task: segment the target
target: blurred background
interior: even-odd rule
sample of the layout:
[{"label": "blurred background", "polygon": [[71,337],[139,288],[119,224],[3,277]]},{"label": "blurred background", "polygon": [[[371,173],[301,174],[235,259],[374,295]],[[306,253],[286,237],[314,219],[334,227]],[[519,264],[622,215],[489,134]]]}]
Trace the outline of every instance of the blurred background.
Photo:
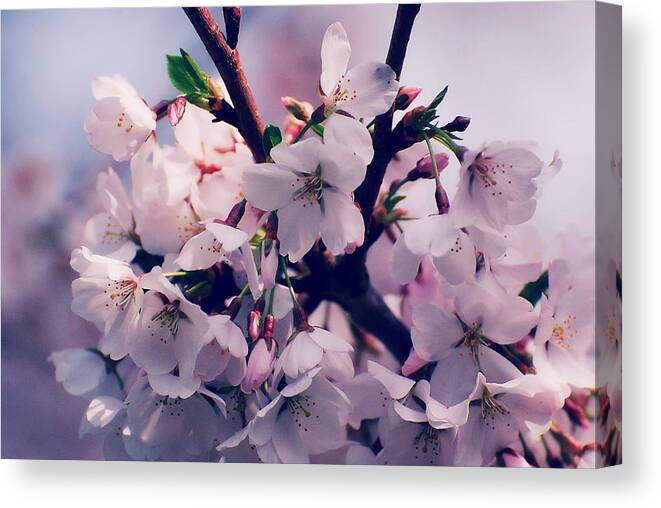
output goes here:
[{"label": "blurred background", "polygon": [[[95,76],[119,73],[128,79],[150,104],[176,95],[166,75],[165,54],[187,49],[210,74],[215,70],[182,10],[177,9],[90,9],[74,10],[2,11],[1,65],[2,303],[2,456],[19,458],[102,459],[100,444],[92,436],[78,440],[77,429],[86,401],[68,395],[54,380],[53,367],[46,359],[54,349],[96,344],[97,330],[70,312],[72,270],[68,264],[70,250],[81,244],[84,223],[97,209],[94,190],[96,175],[110,164],[126,179],[128,164],[119,164],[89,148],[81,125],[93,102],[89,84]],[[594,28],[590,23],[591,3],[557,3],[533,4],[460,4],[424,5],[415,23],[401,83],[424,87],[415,105],[427,103],[447,83],[450,88],[442,109],[449,121],[458,114],[473,119],[464,141],[470,148],[492,140],[534,140],[550,162],[554,149],[559,149],[565,168],[544,190],[534,221],[548,242],[570,222],[584,233],[594,237]],[[316,92],[320,68],[319,50],[325,27],[338,20],[344,24],[353,47],[352,64],[385,58],[396,7],[392,5],[346,6],[248,7],[243,12],[239,49],[261,113],[267,123],[281,124],[284,118],[279,97],[288,94],[318,105]],[[447,190],[452,193],[457,180],[457,165],[443,173]]]}]

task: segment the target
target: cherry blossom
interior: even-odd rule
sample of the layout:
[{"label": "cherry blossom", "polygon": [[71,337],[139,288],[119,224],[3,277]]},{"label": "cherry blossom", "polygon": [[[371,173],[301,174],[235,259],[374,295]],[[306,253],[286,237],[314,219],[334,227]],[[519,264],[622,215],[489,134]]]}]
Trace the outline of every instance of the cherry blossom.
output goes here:
[{"label": "cherry blossom", "polygon": [[287,463],[309,463],[311,455],[316,455],[338,448],[343,445],[346,439],[345,422],[350,408],[350,404],[345,394],[318,373],[320,369],[314,369],[283,388],[268,404],[258,411],[254,418],[246,429],[233,438],[222,444],[220,448],[236,446],[247,438],[264,460],[271,453],[278,462]]},{"label": "cherry blossom", "polygon": [[89,350],[81,348],[69,348],[53,352],[48,359],[55,365],[55,377],[57,382],[61,383],[66,391],[70,394],[76,396],[84,396],[96,393],[103,384],[108,374],[106,370],[106,364],[101,355]]},{"label": "cherry blossom", "polygon": [[178,257],[175,262],[184,270],[196,270],[205,269],[220,261],[227,259],[229,253],[236,250],[248,240],[248,236],[245,232],[227,225],[210,221],[207,221],[204,230],[191,238],[185,243]]},{"label": "cherry blossom", "polygon": [[337,22],[329,26],[324,36],[321,49],[322,71],[320,79],[320,89],[323,94],[325,112],[327,116],[338,110],[344,111],[356,118],[372,117],[385,112],[391,107],[398,91],[399,86],[394,71],[387,65],[374,62],[362,64],[347,70],[351,49],[345,29],[341,23]]},{"label": "cherry blossom", "polygon": [[473,390],[478,373],[483,372],[490,381],[503,382],[520,376],[520,372],[505,358],[487,346],[491,343],[501,345],[515,344],[530,332],[539,318],[533,311],[532,305],[521,297],[509,295],[497,289],[491,291],[474,283],[461,285],[454,300],[454,313],[430,304],[423,304],[414,309],[411,336],[416,353],[421,359],[437,362],[431,381],[434,396],[448,407],[466,399]]},{"label": "cherry blossom", "polygon": [[[209,328],[207,315],[196,305],[189,302],[178,287],[169,282],[163,275],[160,267],[156,267],[142,278],[142,287],[147,290],[144,296],[140,317],[134,339],[130,345],[130,355],[134,362],[148,373],[149,382],[156,391],[166,396],[185,397],[190,396],[199,386],[201,380],[194,375],[195,362],[198,354],[206,342],[206,335]],[[177,367],[177,374],[170,373]]]},{"label": "cherry blossom", "polygon": [[[332,354],[342,356],[346,360],[343,365],[351,365],[349,375],[344,377],[353,378],[353,369],[348,353],[354,349],[344,340],[321,328],[310,327],[306,330],[302,330],[294,334],[280,357],[283,371],[291,378],[296,378],[319,365],[324,366]],[[329,374],[327,369],[325,374]]]},{"label": "cherry blossom", "polygon": [[155,115],[131,85],[122,76],[116,75],[112,77],[99,77],[92,83],[92,90],[96,103],[86,118],[85,127],[90,144],[96,149],[111,156],[117,161],[124,161],[130,159],[155,129],[156,125]]},{"label": "cherry blossom", "polygon": [[248,167],[244,173],[244,188],[247,200],[255,206],[266,211],[277,211],[278,221],[278,234],[281,255],[288,255],[291,261],[298,261],[308,252],[320,235],[326,246],[333,254],[340,255],[350,243],[362,244],[364,235],[364,224],[359,211],[348,194],[361,184],[365,174],[365,166],[363,161],[343,145],[323,143],[315,139],[307,139],[293,145],[280,144],[270,151],[273,162]]},{"label": "cherry blossom", "polygon": [[417,275],[420,264],[424,256],[430,255],[436,268],[450,284],[458,284],[469,281],[474,277],[476,266],[476,254],[473,242],[466,233],[455,226],[452,216],[448,215],[432,215],[412,221],[407,228],[398,238],[394,246],[392,261],[393,274],[400,284],[408,283]]},{"label": "cherry blossom", "polygon": [[479,374],[477,384],[470,396],[471,401],[467,423],[458,430],[457,443],[458,454],[456,464],[469,466],[489,465],[495,458],[496,452],[517,441],[519,432],[548,425],[555,410],[560,406],[557,395],[540,384],[537,377],[528,375],[503,383],[489,383],[482,374]]},{"label": "cherry blossom", "polygon": [[584,279],[573,274],[568,263],[563,260],[556,260],[550,264],[548,273],[549,279],[549,289],[547,295],[541,297],[541,307],[540,318],[535,337],[535,364],[539,374],[553,378],[562,385],[571,385],[578,388],[589,388],[594,386],[595,304],[593,289]]},{"label": "cherry blossom", "polygon": [[73,298],[71,310],[80,316],[95,323],[103,334],[99,343],[99,350],[116,360],[123,358],[128,352],[129,344],[137,328],[138,314],[142,304],[143,297],[141,281],[127,263],[111,258],[93,254],[87,248],[83,247],[72,252],[71,265],[81,276],[72,283]]},{"label": "cherry blossom", "polygon": [[485,146],[478,150],[464,153],[460,174],[460,181],[453,208],[457,225],[461,227],[472,225],[484,226],[501,230],[507,225],[519,224],[528,220],[534,212],[536,205],[535,196],[538,188],[535,179],[542,173],[543,163],[527,146],[510,143],[495,142]]},{"label": "cherry blossom", "polygon": [[104,211],[95,215],[89,219],[85,227],[85,237],[88,244],[96,253],[129,262],[133,259],[137,250],[134,232],[134,224],[130,202],[125,190],[119,178],[112,168],[108,168],[107,172],[99,174],[97,178],[97,192],[99,200],[103,204]]}]

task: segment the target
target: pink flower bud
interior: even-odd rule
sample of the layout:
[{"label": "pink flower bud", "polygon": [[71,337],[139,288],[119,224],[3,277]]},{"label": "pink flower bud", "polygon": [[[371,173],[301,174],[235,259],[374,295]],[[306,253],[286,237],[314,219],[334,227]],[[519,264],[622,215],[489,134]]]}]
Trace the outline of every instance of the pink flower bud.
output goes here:
[{"label": "pink flower bud", "polygon": [[178,96],[175,100],[168,104],[167,109],[168,119],[170,123],[173,127],[177,125],[183,116],[185,112],[187,102],[184,96]]},{"label": "pink flower bud", "polygon": [[248,360],[245,375],[240,387],[245,392],[249,392],[259,387],[270,375],[272,371],[277,347],[277,343],[273,340],[269,340],[260,338],[251,352]]},{"label": "pink flower bud", "polygon": [[261,333],[261,312],[257,310],[254,310],[249,313],[248,320],[248,333],[252,340],[255,341],[260,337]]},{"label": "pink flower bud", "polygon": [[281,102],[283,106],[296,120],[306,123],[309,121],[312,110],[311,104],[301,101],[289,96],[281,97]]},{"label": "pink flower bud", "polygon": [[267,314],[264,320],[264,325],[263,338],[269,341],[273,338],[273,334],[275,322],[274,316],[270,314]]},{"label": "pink flower bud", "polygon": [[266,249],[262,249],[262,254],[260,266],[261,266],[261,274],[265,289],[272,289],[276,283],[275,279],[277,274],[279,257],[278,256],[278,250],[273,242],[269,254],[264,253]]},{"label": "pink flower bud", "polygon": [[[434,178],[434,171],[431,156],[427,155],[421,159],[417,162],[416,168],[421,174],[428,175],[432,175],[428,178]],[[439,174],[448,166],[449,162],[449,158],[448,154],[444,152],[439,153],[435,154],[435,159]]]},{"label": "pink flower bud", "polygon": [[245,213],[247,200],[243,199],[243,200],[235,204],[230,211],[225,222],[226,225],[236,228],[241,220]]},{"label": "pink flower bud", "polygon": [[395,100],[395,110],[404,110],[408,108],[421,92],[423,88],[417,87],[409,86],[405,86],[400,88],[397,96]]},{"label": "pink flower bud", "polygon": [[443,187],[440,183],[436,190],[435,194],[435,198],[439,214],[443,215],[448,213],[450,208],[450,202],[447,193]]},{"label": "pink flower bud", "polygon": [[442,130],[449,132],[464,132],[468,127],[470,123],[470,118],[463,116],[457,116],[454,120],[442,127]]},{"label": "pink flower bud", "polygon": [[411,348],[410,352],[408,357],[402,366],[401,371],[403,375],[408,377],[419,370],[423,367],[429,362],[419,357],[415,350],[416,349]]}]

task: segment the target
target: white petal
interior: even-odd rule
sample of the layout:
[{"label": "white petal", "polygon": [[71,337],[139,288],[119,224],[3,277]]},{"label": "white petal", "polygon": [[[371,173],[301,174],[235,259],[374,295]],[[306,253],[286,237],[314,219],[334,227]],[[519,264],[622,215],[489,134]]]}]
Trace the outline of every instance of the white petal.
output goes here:
[{"label": "white petal", "polygon": [[319,163],[319,151],[323,146],[320,140],[315,138],[308,138],[291,145],[285,143],[281,143],[272,149],[270,155],[277,165],[286,168],[300,172],[311,174],[315,172]]},{"label": "white petal", "polygon": [[476,261],[475,248],[473,243],[469,236],[459,230],[455,243],[446,254],[433,258],[433,263],[436,268],[450,284],[456,285],[473,279],[476,271]]},{"label": "white petal", "polygon": [[350,148],[341,145],[329,144],[324,144],[319,151],[319,164],[321,168],[321,177],[324,182],[344,192],[350,192],[356,189],[364,180],[366,171],[366,166],[363,160],[352,152]]},{"label": "white petal", "polygon": [[415,384],[415,381],[396,374],[384,367],[373,361],[367,361],[368,372],[383,384],[392,398],[398,400],[403,398],[408,394]]},{"label": "white petal", "polygon": [[319,235],[322,218],[321,208],[317,202],[310,201],[305,198],[300,198],[278,210],[278,230],[277,234],[280,241],[281,255],[289,255],[291,262],[296,262],[304,256],[312,247]]},{"label": "white petal", "polygon": [[324,123],[324,131],[323,138],[325,144],[342,145],[347,147],[356,155],[362,159],[366,166],[372,161],[374,154],[371,135],[365,126],[357,120],[351,117],[339,114],[332,114]]},{"label": "white petal", "polygon": [[412,281],[416,276],[418,272],[420,264],[424,256],[412,253],[407,246],[404,237],[404,233],[397,238],[393,248],[392,255],[392,272],[395,279],[399,284],[406,284]]},{"label": "white petal", "polygon": [[324,191],[322,202],[324,208],[320,228],[321,236],[327,248],[335,255],[342,254],[347,246],[352,243],[362,245],[364,238],[364,222],[359,210],[347,195],[329,188]]},{"label": "white petal", "polygon": [[309,332],[310,338],[326,351],[349,352],[353,351],[352,346],[346,341],[322,328],[316,328],[311,332]]},{"label": "white petal", "polygon": [[445,357],[463,339],[463,330],[456,317],[448,313],[442,309],[431,304],[424,304],[415,307],[413,311],[413,325],[411,329],[411,336],[414,347],[418,355],[423,359],[430,361],[436,361]]},{"label": "white petal", "polygon": [[221,259],[222,252],[218,245],[217,239],[211,231],[206,230],[194,236],[185,243],[180,253],[175,262],[181,269],[188,271],[205,269],[212,266]]},{"label": "white petal", "polygon": [[321,50],[322,73],[320,79],[320,85],[322,90],[326,96],[330,96],[333,92],[336,85],[346,71],[351,52],[351,49],[346,32],[341,23],[337,22],[329,26],[325,33],[322,43]]},{"label": "white petal", "polygon": [[275,164],[267,163],[262,164],[258,164],[245,168],[243,175],[243,183],[245,195],[248,202],[260,209],[266,211],[270,211],[278,209],[287,204],[291,199],[292,194],[296,189],[296,175],[290,171],[282,168]]},{"label": "white petal", "polygon": [[91,401],[85,413],[85,417],[88,423],[95,427],[102,428],[111,423],[117,414],[124,409],[124,401],[112,397],[103,396],[95,398]]},{"label": "white petal", "polygon": [[346,90],[347,94],[346,100],[336,102],[337,108],[347,112],[357,118],[367,118],[382,114],[389,110],[393,103],[399,87],[394,71],[386,64],[373,62],[359,65],[350,69],[341,81],[340,86],[342,90]]}]

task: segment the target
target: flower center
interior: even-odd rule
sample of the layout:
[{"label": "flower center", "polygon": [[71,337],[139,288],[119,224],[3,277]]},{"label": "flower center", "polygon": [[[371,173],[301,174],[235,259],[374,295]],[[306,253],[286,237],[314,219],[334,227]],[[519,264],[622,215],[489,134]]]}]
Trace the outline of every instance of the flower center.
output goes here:
[{"label": "flower center", "polygon": [[160,414],[169,414],[169,416],[182,417],[184,414],[184,407],[181,400],[177,398],[161,397],[155,402],[154,406],[158,408],[160,405]]},{"label": "flower center", "polygon": [[440,439],[440,430],[434,428],[429,425],[423,425],[423,427],[414,439],[415,453],[414,457],[417,461],[420,457],[420,453],[425,454],[429,454],[429,463],[433,465],[434,458],[439,456],[441,451]]},{"label": "flower center", "polygon": [[323,193],[324,184],[319,174],[311,175],[297,178],[297,183],[302,182],[301,186],[294,192],[293,197],[294,200],[303,199],[308,201],[311,203],[320,201]]},{"label": "flower center", "polygon": [[508,408],[498,401],[495,398],[486,388],[484,388],[481,401],[481,415],[486,424],[491,426],[494,431],[495,427],[493,424],[497,416],[509,415],[511,412]]},{"label": "flower center", "polygon": [[576,338],[576,331],[574,327],[574,324],[576,320],[576,316],[570,313],[565,319],[560,322],[555,323],[552,329],[551,339],[559,348],[568,349],[570,346],[570,340]]},{"label": "flower center", "polygon": [[118,129],[123,130],[126,134],[130,133],[133,129],[134,126],[126,119],[126,114],[127,113],[123,112],[119,115],[116,125]]},{"label": "flower center", "polygon": [[313,415],[317,401],[306,395],[298,395],[298,396],[287,399],[286,406],[294,418],[294,421],[299,431],[308,432],[314,421],[319,419],[319,415]]},{"label": "flower center", "polygon": [[168,330],[173,337],[175,337],[178,331],[178,326],[180,314],[179,308],[181,303],[178,300],[167,304],[150,319],[153,321],[159,323],[160,327]]},{"label": "flower center", "polygon": [[125,310],[134,297],[134,294],[137,288],[137,281],[130,279],[123,279],[121,280],[108,282],[107,289],[103,292],[108,295],[109,301],[106,305],[106,307],[110,307],[112,305],[120,310]]}]

